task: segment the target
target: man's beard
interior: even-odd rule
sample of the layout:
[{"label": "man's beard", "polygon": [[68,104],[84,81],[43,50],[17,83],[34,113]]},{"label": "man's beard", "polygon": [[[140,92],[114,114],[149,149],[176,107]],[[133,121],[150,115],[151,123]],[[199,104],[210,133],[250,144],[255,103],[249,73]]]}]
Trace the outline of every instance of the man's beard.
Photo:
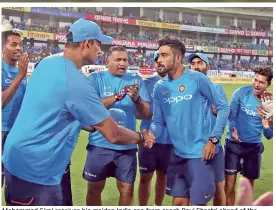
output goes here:
[{"label": "man's beard", "polygon": [[193,69],[196,71],[202,73],[206,75],[207,73],[207,71],[204,72],[199,70],[200,69]]},{"label": "man's beard", "polygon": [[[166,67],[163,65],[158,65],[157,73],[158,71],[159,73],[160,74],[165,75],[169,73],[170,72],[175,69],[175,62],[172,63],[174,64],[172,64],[167,67]],[[160,67],[162,67],[161,71],[160,69],[159,66]]]}]

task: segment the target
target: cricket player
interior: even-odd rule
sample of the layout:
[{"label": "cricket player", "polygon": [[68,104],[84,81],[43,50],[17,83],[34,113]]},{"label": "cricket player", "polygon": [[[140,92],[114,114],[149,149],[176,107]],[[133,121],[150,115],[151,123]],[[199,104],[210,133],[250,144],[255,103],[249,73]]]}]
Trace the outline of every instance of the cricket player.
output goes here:
[{"label": "cricket player", "polygon": [[[28,54],[24,54],[22,57],[23,49],[22,36],[22,32],[16,29],[11,29],[6,31],[2,31],[2,47],[3,51],[2,60],[2,149],[1,154],[3,154],[3,150],[6,139],[10,131],[13,126],[16,119],[21,106],[25,91],[27,81],[26,77],[28,66]],[[2,163],[2,185],[3,187],[4,175],[4,169]]]},{"label": "cricket player", "polygon": [[[156,142],[151,149],[140,147],[138,152],[140,173],[139,194],[139,206],[147,206],[151,191],[151,181],[155,170],[156,172],[155,195],[155,201],[154,205],[161,206],[165,195],[166,187],[166,178],[167,170],[171,155],[173,151],[172,143],[167,130],[165,122],[164,122],[161,135],[156,141]],[[154,86],[156,82],[165,77],[168,73],[159,73],[157,70],[157,75],[147,78],[144,81],[148,92],[150,96],[151,113],[153,108],[153,92]],[[151,118],[142,120],[140,130],[149,129],[151,122]],[[158,50],[154,54],[154,66],[156,70],[158,67],[157,61],[158,57]]]},{"label": "cricket player", "polygon": [[71,27],[67,37],[67,42],[63,53],[47,57],[40,61],[32,75],[29,81],[21,108],[15,123],[10,132],[5,145],[2,159],[4,164],[6,181],[5,196],[7,205],[58,206],[63,204],[62,189],[60,183],[73,151],[76,144],[76,139],[72,139],[69,135],[74,122],[78,121],[85,126],[92,126],[104,135],[109,142],[121,144],[142,144],[146,146],[151,147],[154,142],[154,135],[147,131],[140,133],[135,132],[118,125],[112,118],[100,100],[95,89],[90,81],[82,74],[80,70],[82,66],[92,64],[98,57],[100,53],[100,43],[110,43],[113,39],[102,34],[100,27],[94,22],[83,19],[79,19]]},{"label": "cricket player", "polygon": [[[273,73],[271,67],[260,67],[255,70],[255,75],[251,86],[245,86],[238,89],[233,94],[230,104],[230,113],[228,123],[228,130],[225,147],[225,181],[226,203],[227,206],[233,206],[235,202],[235,191],[236,177],[238,172],[242,172],[243,176],[249,179],[249,180],[253,188],[255,179],[258,179],[260,175],[261,159],[261,155],[264,151],[264,147],[262,141],[262,132],[268,139],[270,136],[266,136],[268,129],[263,126],[261,118],[257,112],[257,108],[262,104],[261,97],[270,85],[273,77]],[[241,164],[241,160],[243,160],[243,164]]]},{"label": "cricket player", "polygon": [[[88,180],[87,205],[91,206],[102,205],[101,194],[104,188],[106,179],[111,176],[116,178],[117,182],[117,186],[120,193],[119,206],[126,206],[133,205],[133,198],[134,182],[136,177],[137,165],[137,159],[136,155],[137,149],[137,144],[127,145],[119,145],[113,144],[105,140],[99,132],[94,132],[89,134],[89,144],[87,148],[87,157],[83,175],[84,179]],[[107,71],[92,73],[88,78],[95,87],[97,93],[103,104],[108,108],[117,108],[121,109],[125,112],[127,117],[126,122],[126,127],[131,130],[136,131],[136,114],[142,117],[146,117],[150,115],[149,97],[144,83],[142,79],[139,75],[135,75],[126,72],[128,67],[128,55],[126,49],[120,46],[112,46],[107,54]]]},{"label": "cricket player", "polygon": [[[224,152],[220,142],[218,143],[219,151],[215,156],[210,162],[214,171],[216,186],[216,190],[213,201],[213,205],[216,206],[225,206],[226,204],[226,200],[224,188]],[[209,60],[207,56],[205,54],[201,53],[194,53],[189,56],[188,60],[191,65],[191,69],[202,73],[206,75],[207,77],[207,72],[209,68]],[[213,115],[211,115],[213,121],[213,125],[215,125],[216,118],[217,114],[217,111],[214,106],[210,104],[210,102],[206,99],[204,107],[205,108],[207,112],[211,109],[213,113]],[[223,88],[220,84],[214,84],[218,91],[218,93],[222,95],[225,101],[227,101],[227,98],[225,92]]]},{"label": "cricket player", "polygon": [[[218,152],[219,148],[218,145],[228,118],[229,108],[226,100],[219,94],[217,94],[217,89],[209,79],[201,73],[194,71],[188,69],[184,71],[182,64],[185,52],[185,46],[178,38],[171,36],[166,36],[158,41],[159,46],[158,67],[158,71],[162,73],[168,73],[168,77],[157,82],[154,89],[153,112],[152,124],[150,129],[154,134],[156,138],[159,138],[165,120],[171,140],[174,146],[175,150],[168,168],[166,194],[173,196],[173,206],[182,205],[182,198],[190,198],[192,205],[205,205],[213,198],[215,191],[215,179],[211,164],[211,161]],[[206,112],[204,107],[206,99],[215,106],[218,111],[217,117],[214,126],[212,123],[212,111]]]}]

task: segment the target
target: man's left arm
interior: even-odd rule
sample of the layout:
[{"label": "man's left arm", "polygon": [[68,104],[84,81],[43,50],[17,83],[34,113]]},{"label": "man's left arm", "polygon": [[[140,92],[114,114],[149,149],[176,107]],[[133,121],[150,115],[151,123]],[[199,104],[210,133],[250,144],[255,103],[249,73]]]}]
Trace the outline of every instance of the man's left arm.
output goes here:
[{"label": "man's left arm", "polygon": [[273,137],[273,127],[264,127],[263,134],[266,138],[268,140],[272,139]]},{"label": "man's left arm", "polygon": [[151,119],[152,117],[152,112],[151,114],[149,102],[145,101],[141,99],[142,100],[138,100],[138,103],[135,103],[136,109],[136,118],[141,119]]},{"label": "man's left arm", "polygon": [[[223,97],[227,102],[228,103],[227,99],[226,94],[222,86],[217,84],[217,86],[216,87],[221,96],[223,96]],[[217,116],[218,112],[218,111],[214,105],[212,103],[211,107],[212,111],[215,116]]]},{"label": "man's left arm", "polygon": [[211,81],[210,80],[210,79],[205,76],[206,77],[202,77],[199,81],[199,86],[202,93],[216,108],[218,111],[216,122],[211,134],[211,137],[216,137],[220,139],[222,135],[227,122],[230,111],[230,109],[226,99],[226,97],[222,96]]}]

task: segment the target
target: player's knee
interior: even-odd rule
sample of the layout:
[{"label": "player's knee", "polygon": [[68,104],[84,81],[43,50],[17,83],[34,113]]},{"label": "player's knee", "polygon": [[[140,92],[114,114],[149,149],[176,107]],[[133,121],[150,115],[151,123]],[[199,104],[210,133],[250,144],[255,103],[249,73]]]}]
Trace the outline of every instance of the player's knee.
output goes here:
[{"label": "player's knee", "polygon": [[156,178],[161,181],[163,180],[164,182],[166,179],[166,174],[165,173],[160,171],[156,171]]},{"label": "player's knee", "polygon": [[140,176],[140,184],[146,184],[150,183],[150,182],[152,178],[152,173],[141,173]]},{"label": "player's knee", "polygon": [[134,184],[122,183],[121,181],[118,185],[118,189],[121,195],[130,196],[132,196],[134,191]]},{"label": "player's knee", "polygon": [[88,188],[87,193],[90,195],[94,195],[102,193],[103,190],[105,185],[105,181],[100,181],[102,182],[88,182]]},{"label": "player's knee", "polygon": [[225,193],[228,194],[235,192],[234,191],[235,183],[234,182],[229,180],[230,181],[225,182]]}]

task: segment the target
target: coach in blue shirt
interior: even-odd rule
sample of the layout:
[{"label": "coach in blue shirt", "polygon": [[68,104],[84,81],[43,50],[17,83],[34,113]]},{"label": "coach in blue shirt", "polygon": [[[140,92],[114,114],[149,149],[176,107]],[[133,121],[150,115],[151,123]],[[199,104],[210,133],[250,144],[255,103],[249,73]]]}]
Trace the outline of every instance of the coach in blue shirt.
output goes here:
[{"label": "coach in blue shirt", "polygon": [[[117,145],[106,141],[105,137],[98,132],[92,132],[89,136],[88,151],[83,176],[88,182],[87,205],[97,206],[102,204],[101,199],[101,194],[104,188],[106,180],[109,176],[116,177],[118,189],[120,193],[119,205],[126,206],[133,205],[133,198],[134,184],[136,176],[137,164],[137,159],[136,155],[137,151],[137,145],[133,144],[127,145]],[[143,117],[150,115],[150,111],[149,98],[147,90],[143,80],[139,75],[126,72],[128,67],[128,54],[125,48],[121,46],[114,46],[109,49],[107,56],[107,64],[108,70],[106,71],[92,73],[89,77],[89,79],[94,86],[98,95],[103,103],[108,108],[118,108],[122,110],[126,113],[125,127],[134,131],[136,130],[136,114]]]},{"label": "coach in blue shirt", "polygon": [[29,81],[21,108],[16,121],[8,136],[4,150],[3,157],[7,187],[5,189],[6,199],[7,205],[31,205],[54,206],[62,204],[62,195],[60,183],[65,170],[71,156],[76,143],[69,135],[74,122],[78,121],[84,126],[92,126],[105,136],[107,140],[113,143],[124,144],[136,144],[140,143],[146,146],[151,147],[154,141],[154,136],[149,132],[137,133],[120,126],[111,118],[109,113],[101,102],[92,84],[79,70],[82,66],[92,64],[98,57],[101,51],[100,46],[101,42],[108,43],[112,42],[112,38],[102,34],[100,27],[94,22],[83,19],[80,19],[71,26],[70,31],[67,36],[67,42],[63,53],[47,57],[40,62]]}]

